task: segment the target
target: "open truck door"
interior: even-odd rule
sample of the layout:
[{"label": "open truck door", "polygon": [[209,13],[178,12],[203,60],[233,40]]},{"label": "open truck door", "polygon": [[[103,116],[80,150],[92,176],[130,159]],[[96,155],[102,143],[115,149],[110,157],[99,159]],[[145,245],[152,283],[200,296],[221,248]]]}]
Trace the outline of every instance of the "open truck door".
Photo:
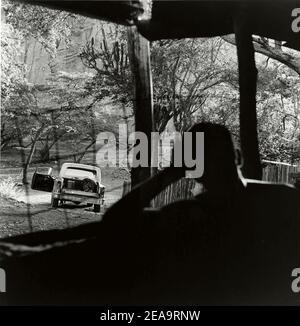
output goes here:
[{"label": "open truck door", "polygon": [[36,169],[35,173],[33,175],[31,184],[31,188],[35,190],[43,191],[48,192],[52,192],[55,178],[51,175],[52,173],[52,168],[50,168],[47,174],[38,173]]}]

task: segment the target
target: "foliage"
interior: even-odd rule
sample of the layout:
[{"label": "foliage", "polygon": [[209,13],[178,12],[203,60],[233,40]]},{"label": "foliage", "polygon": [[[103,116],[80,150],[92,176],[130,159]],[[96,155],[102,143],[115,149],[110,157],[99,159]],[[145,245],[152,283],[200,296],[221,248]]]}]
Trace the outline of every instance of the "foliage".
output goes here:
[{"label": "foliage", "polygon": [[173,119],[176,129],[180,131],[185,131],[190,127],[193,121],[193,115],[204,106],[209,96],[209,90],[222,82],[226,74],[226,69],[216,62],[222,43],[219,39],[184,39],[186,40],[163,41],[158,41],[153,43],[151,49],[151,57],[153,65],[153,75],[155,112],[157,130],[162,132],[171,118]]},{"label": "foliage", "polygon": [[[220,38],[206,39],[164,40],[153,42],[151,46],[151,56],[153,80],[154,110],[156,130],[163,133],[169,121],[173,120],[176,129],[182,131],[187,130],[195,121],[210,121],[226,125],[233,135],[238,145],[239,142],[239,93],[237,60],[234,47]],[[295,69],[296,60],[298,53],[283,51],[280,45],[275,42],[276,54],[270,44],[258,39],[256,42],[264,42],[259,46],[264,47],[264,56],[267,50],[274,55],[266,59],[262,56],[257,56],[257,63],[259,75],[257,90],[258,129],[261,155],[262,159],[277,160],[292,163],[300,159],[297,150],[299,146],[299,78]],[[93,79],[91,86],[107,95],[129,103],[132,95],[128,85],[132,86],[129,79],[130,73],[123,73],[130,68],[128,64],[124,65],[120,68],[119,44],[122,44],[123,56],[125,50],[126,34],[120,31],[120,27],[110,24],[109,33],[102,26],[102,38],[97,42],[93,40],[87,44],[82,53],[81,57],[86,66],[98,72]],[[293,67],[287,60],[283,66],[284,59],[293,59]],[[282,60],[275,60],[279,54]],[[100,48],[96,47],[100,42]]]},{"label": "foliage", "polygon": [[20,197],[20,196],[22,193],[22,189],[19,189],[21,188],[17,186],[16,179],[15,181],[12,177],[8,177],[0,180],[0,197],[8,199],[13,199],[19,201]]},{"label": "foliage", "polygon": [[295,163],[300,158],[297,152],[300,144],[300,132],[299,128],[300,108],[299,94],[300,84],[299,76],[288,68],[273,61],[271,65],[261,69],[258,87],[258,128],[261,152],[264,158],[271,160],[288,162],[289,163]]},{"label": "foliage", "polygon": [[91,81],[87,83],[86,88],[91,92],[95,93],[100,100],[109,95],[113,99],[122,102],[127,103],[132,100],[132,79],[130,71],[126,34],[124,27],[111,24],[106,24],[102,23],[100,27],[100,32],[101,38],[97,39],[92,38],[83,48],[80,57],[84,65],[95,72],[95,76]]},{"label": "foliage", "polygon": [[[270,62],[267,66],[264,61],[257,60],[258,73],[257,98],[258,132],[261,155],[262,159],[292,163],[299,161],[299,107],[299,78],[295,73],[285,66],[279,64],[275,61]],[[234,76],[232,70],[232,76],[225,82],[211,90],[209,99],[204,107],[200,109],[197,115],[197,121],[210,121],[226,125],[231,132],[238,146],[239,143],[239,104],[238,81]]]},{"label": "foliage", "polygon": [[37,40],[42,44],[44,48],[50,52],[55,52],[61,41],[68,41],[73,25],[76,22],[71,18],[75,18],[76,16],[67,12],[45,8],[38,6],[6,0],[3,0],[2,9],[5,14],[6,23],[11,25],[19,33],[21,33],[24,39],[28,39],[33,38]]},{"label": "foliage", "polygon": [[[154,91],[154,109],[156,128],[159,132],[163,132],[168,122],[173,118],[178,130],[186,130],[191,124],[191,117],[207,100],[206,91],[221,82],[224,68],[213,64],[217,57],[220,46],[220,39],[207,40],[188,40],[163,41],[153,42],[151,52]],[[89,90],[97,93],[99,97],[109,96],[132,107],[132,81],[128,56],[127,41],[127,35],[124,28],[111,24],[102,24],[100,37],[87,42],[80,55],[83,63],[97,73],[88,85]]]},{"label": "foliage", "polygon": [[[94,145],[97,134],[101,131],[117,132],[117,123],[122,118],[116,109],[111,115],[105,111],[103,101],[108,99],[132,116],[133,110],[133,86],[128,54],[126,28],[108,23],[101,23],[97,34],[90,38],[82,49],[80,56],[83,63],[88,69],[88,73],[71,73],[61,72],[53,74],[48,78],[47,85],[31,85],[26,78],[25,55],[21,40],[33,38],[42,44],[45,50],[54,58],[60,43],[68,44],[73,28],[82,18],[72,14],[4,0],[4,8],[6,23],[2,24],[1,55],[2,100],[1,147],[4,148],[17,139],[20,146],[30,146],[34,153],[37,141],[42,145],[38,153],[40,160],[51,160],[51,150],[60,141],[70,142],[70,149],[77,153],[73,159],[80,160],[86,151]],[[210,121],[225,124],[239,143],[239,91],[234,39],[226,37],[221,38],[170,40],[151,42],[151,54],[153,82],[155,126],[157,131],[163,132],[171,121],[177,130],[186,131],[195,121]],[[254,47],[261,55],[256,56],[259,75],[257,90],[257,106],[260,149],[262,158],[294,163],[299,161],[299,74],[298,67],[300,54],[296,51],[289,51],[277,42],[272,45],[270,40],[254,37]]]},{"label": "foliage", "polygon": [[9,1],[5,1],[3,9],[5,13],[4,34],[1,41],[2,50],[2,67],[1,76],[3,81],[1,94],[2,106],[1,133],[1,149],[17,140],[20,148],[29,147],[30,151],[27,156],[22,149],[23,177],[23,182],[26,183],[26,171],[33,158],[37,142],[41,142],[42,146],[38,153],[41,160],[50,160],[50,149],[66,134],[83,132],[82,123],[91,112],[85,110],[93,105],[85,92],[83,84],[88,80],[89,76],[75,74],[71,75],[61,74],[52,75],[46,85],[37,85],[31,84],[27,81],[26,52],[24,41],[29,42],[32,37],[42,45],[43,49],[50,53],[50,60],[54,57],[60,42],[68,43],[68,39],[70,35],[72,26],[77,19],[68,13],[55,11],[39,7],[27,5]]}]

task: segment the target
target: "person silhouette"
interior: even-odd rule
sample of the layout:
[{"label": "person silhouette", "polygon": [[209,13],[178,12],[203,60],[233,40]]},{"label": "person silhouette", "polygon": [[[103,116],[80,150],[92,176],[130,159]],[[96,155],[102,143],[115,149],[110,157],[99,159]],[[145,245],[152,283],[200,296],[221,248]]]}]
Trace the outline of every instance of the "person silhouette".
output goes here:
[{"label": "person silhouette", "polygon": [[[191,199],[182,200],[166,205],[152,215],[143,213],[153,197],[171,183],[183,178],[189,167],[176,167],[172,165],[139,185],[108,210],[104,217],[104,224],[111,224],[114,230],[119,229],[121,233],[128,233],[133,237],[139,234],[130,248],[134,253],[131,261],[135,261],[137,266],[143,266],[144,272],[151,269],[151,276],[141,282],[139,294],[143,293],[147,303],[200,304],[210,304],[237,303],[241,304],[274,303],[293,303],[295,299],[290,290],[289,277],[291,270],[300,264],[299,254],[300,248],[300,218],[299,191],[288,185],[281,185],[243,178],[237,165],[236,152],[229,132],[224,126],[208,123],[195,124],[189,131],[194,135],[198,132],[204,132],[204,174],[194,181],[202,184],[205,191]],[[197,151],[194,141],[192,151]],[[132,214],[124,216],[126,210]]]}]

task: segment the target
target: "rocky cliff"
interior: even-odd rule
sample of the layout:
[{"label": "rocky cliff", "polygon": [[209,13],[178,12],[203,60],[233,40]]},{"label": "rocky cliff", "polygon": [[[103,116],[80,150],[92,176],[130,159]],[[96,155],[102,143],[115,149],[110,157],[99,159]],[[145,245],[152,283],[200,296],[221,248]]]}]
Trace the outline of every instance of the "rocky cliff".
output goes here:
[{"label": "rocky cliff", "polygon": [[55,54],[49,53],[37,40],[32,38],[24,41],[24,61],[28,69],[27,75],[28,81],[34,84],[46,84],[49,77],[54,77],[59,72],[70,72],[74,73],[87,72],[88,70],[82,63],[79,57],[81,49],[93,36],[96,41],[101,26],[101,22],[88,18],[78,20],[78,24],[72,29],[69,43],[63,42],[59,44]]}]

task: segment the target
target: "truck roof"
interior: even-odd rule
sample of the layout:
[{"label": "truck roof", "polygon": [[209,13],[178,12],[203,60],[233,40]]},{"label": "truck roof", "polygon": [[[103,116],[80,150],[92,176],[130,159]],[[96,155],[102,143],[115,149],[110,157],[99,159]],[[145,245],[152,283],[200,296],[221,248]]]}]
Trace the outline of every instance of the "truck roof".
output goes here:
[{"label": "truck roof", "polygon": [[101,169],[99,167],[91,165],[78,163],[63,163],[62,167],[60,168],[66,168],[71,167],[84,169],[95,170],[101,171]]}]

